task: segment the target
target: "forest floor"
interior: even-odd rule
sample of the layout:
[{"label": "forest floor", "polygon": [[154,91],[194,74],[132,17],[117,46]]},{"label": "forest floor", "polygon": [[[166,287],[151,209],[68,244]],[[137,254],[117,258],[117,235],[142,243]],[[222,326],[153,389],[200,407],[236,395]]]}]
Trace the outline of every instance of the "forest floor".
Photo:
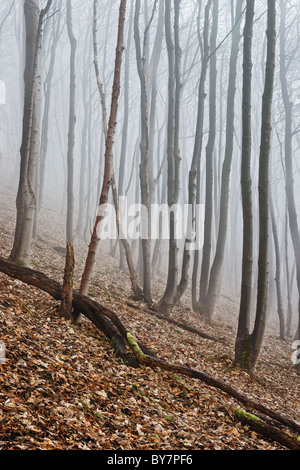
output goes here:
[{"label": "forest floor", "polygon": [[[184,377],[182,384],[166,371],[147,367],[129,368],[116,357],[108,341],[86,318],[80,327],[58,317],[58,304],[48,294],[0,274],[0,341],[5,342],[6,360],[0,367],[0,450],[76,450],[80,449],[109,450],[287,450],[280,443],[264,438],[235,419],[234,410],[242,406],[228,395],[197,380]],[[189,324],[223,341],[205,339],[159,319],[150,314],[143,304],[131,299],[130,283],[127,271],[120,271],[117,260],[109,255],[105,243],[101,243],[90,292],[94,299],[115,311],[127,328],[141,342],[153,350],[158,357],[202,371],[229,384],[249,397],[296,421],[300,422],[299,377],[291,360],[292,353],[291,342],[281,342],[278,337],[278,322],[276,318],[268,323],[255,377],[250,376],[232,364],[238,312],[238,299],[233,299],[231,293],[221,296],[213,324],[209,326],[190,309],[189,299],[185,298],[172,312],[172,318]],[[64,257],[55,247],[65,247],[64,225],[60,216],[49,210],[43,210],[39,216],[40,230],[33,246],[32,267],[61,282],[63,277]],[[0,256],[8,257],[12,245],[15,219],[15,194],[2,187],[0,191]],[[75,244],[75,288],[78,288],[88,245],[77,238]],[[164,284],[160,279],[154,282],[154,296],[158,299]]]}]

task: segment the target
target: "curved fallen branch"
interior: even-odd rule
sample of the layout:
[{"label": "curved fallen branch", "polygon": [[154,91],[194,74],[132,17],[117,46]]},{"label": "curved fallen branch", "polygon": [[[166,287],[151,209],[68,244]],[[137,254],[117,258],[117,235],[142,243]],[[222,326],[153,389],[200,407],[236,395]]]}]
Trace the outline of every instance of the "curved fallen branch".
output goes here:
[{"label": "curved fallen branch", "polygon": [[[129,333],[117,315],[112,311],[106,307],[98,303],[89,297],[73,292],[73,306],[82,312],[89,320],[109,337],[114,338],[121,343],[121,351],[124,347],[123,354],[126,354],[126,343],[136,358],[136,363],[132,361],[133,365],[139,364],[151,367],[156,367],[199,380],[210,386],[217,388],[231,396],[250,409],[258,411],[273,419],[296,432],[300,432],[300,424],[276,412],[248,397],[231,386],[203,372],[196,370],[177,364],[173,364],[156,357],[144,346],[137,342],[133,336]],[[53,281],[44,274],[38,271],[19,265],[0,257],[0,271],[9,276],[20,280],[26,283],[34,286],[48,293],[56,300],[61,300],[62,287],[57,281]],[[300,445],[299,441],[295,439],[296,445]],[[130,354],[126,355],[130,358]]]},{"label": "curved fallen branch", "polygon": [[[95,302],[89,297],[81,295],[73,291],[73,298],[72,303],[73,307],[81,311],[83,315],[91,321],[111,342],[111,344],[116,353],[124,362],[133,367],[138,367],[139,363],[134,355],[128,352],[127,344],[122,335],[123,332],[121,323],[116,315],[108,309],[100,304]],[[21,281],[38,288],[47,293],[56,300],[62,301],[62,285],[58,282],[51,279],[43,273],[13,262],[9,260],[0,257],[0,271],[13,278]],[[144,345],[140,345],[141,349],[151,353]],[[114,321],[110,321],[111,317]]]},{"label": "curved fallen branch", "polygon": [[144,312],[149,314],[168,323],[172,324],[184,330],[195,334],[206,339],[218,342],[222,342],[226,341],[222,338],[217,338],[187,324],[173,319],[162,314],[160,314],[158,310],[154,307],[148,304],[146,309],[144,306],[134,304],[130,302],[126,302],[127,305],[132,308],[138,309],[142,308]]},{"label": "curved fallen branch", "polygon": [[243,424],[248,426],[261,435],[269,439],[275,440],[288,448],[292,450],[300,450],[300,440],[295,436],[288,435],[286,432],[282,431],[276,427],[266,423],[258,417],[254,415],[239,409],[235,410],[235,418]]}]

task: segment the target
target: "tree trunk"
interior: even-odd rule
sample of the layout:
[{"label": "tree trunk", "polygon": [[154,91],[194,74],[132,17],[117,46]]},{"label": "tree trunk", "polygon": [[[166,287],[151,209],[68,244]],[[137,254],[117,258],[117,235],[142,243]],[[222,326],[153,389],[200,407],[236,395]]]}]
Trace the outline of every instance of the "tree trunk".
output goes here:
[{"label": "tree trunk", "polygon": [[67,241],[65,266],[63,283],[61,297],[60,316],[66,319],[71,319],[72,313],[73,289],[73,283],[74,261],[74,253],[73,246]]},{"label": "tree trunk", "polygon": [[268,292],[268,263],[269,229],[269,162],[271,135],[271,116],[274,78],[275,60],[276,32],[276,0],[268,0],[268,17],[267,40],[267,57],[266,62],[265,85],[262,101],[262,114],[261,139],[259,165],[259,245],[257,302],[254,328],[251,337],[249,361],[249,372],[253,374],[262,343],[265,329],[267,308]]},{"label": "tree trunk", "polygon": [[40,115],[41,85],[40,80],[40,56],[42,37],[42,26],[44,18],[51,6],[52,0],[48,0],[46,7],[39,12],[38,1],[33,1],[25,0],[24,5],[24,9],[26,28],[26,58],[24,76],[24,101],[22,141],[20,151],[21,158],[20,165],[19,185],[16,203],[17,209],[17,215],[15,235],[12,250],[10,255],[12,259],[20,261],[28,266],[30,260],[34,220],[34,213],[36,209],[35,184],[36,184],[36,168],[39,149]]},{"label": "tree trunk", "polygon": [[66,238],[72,245],[74,241],[73,223],[74,215],[74,157],[75,135],[75,126],[76,122],[75,105],[76,79],[75,64],[77,41],[73,34],[72,21],[72,11],[71,0],[67,0],[67,23],[68,35],[71,47],[70,60],[70,82],[69,105],[69,119],[68,138],[67,161],[67,210],[66,233]]},{"label": "tree trunk", "polygon": [[251,107],[252,85],[252,46],[253,26],[254,10],[255,0],[247,0],[247,6],[244,30],[243,71],[243,91],[242,114],[242,134],[241,179],[242,204],[243,216],[243,240],[242,273],[240,303],[237,334],[235,346],[235,363],[240,361],[245,342],[250,332],[250,324],[252,285],[253,245],[253,224],[252,201],[251,159],[252,134],[251,129]]},{"label": "tree trunk", "polygon": [[96,254],[100,239],[99,234],[99,226],[103,220],[108,200],[108,196],[113,173],[112,160],[112,152],[114,141],[114,136],[116,127],[117,119],[118,101],[120,93],[120,77],[122,60],[124,27],[126,6],[126,0],[120,0],[118,33],[113,84],[112,93],[111,108],[108,126],[106,143],[105,148],[105,164],[102,187],[99,202],[98,212],[96,218],[88,250],[88,252],[82,277],[80,287],[80,294],[87,295],[92,276],[94,266],[96,258]]},{"label": "tree trunk", "polygon": [[39,183],[38,206],[38,210],[40,210],[43,200],[44,185],[45,175],[46,159],[48,150],[48,142],[49,120],[51,103],[52,89],[52,80],[55,66],[56,52],[57,47],[61,32],[61,20],[62,16],[60,13],[56,22],[56,24],[54,19],[53,19],[51,52],[49,66],[46,78],[44,84],[44,92],[45,100],[41,133],[41,141],[40,162]]},{"label": "tree trunk", "polygon": [[150,224],[151,218],[151,210],[149,196],[149,129],[148,102],[146,68],[146,46],[148,39],[148,33],[150,22],[146,28],[144,34],[143,48],[141,51],[141,46],[139,28],[140,0],[136,0],[134,20],[134,33],[136,52],[137,69],[140,82],[140,87],[141,91],[140,96],[141,122],[140,156],[140,179],[141,203],[147,213],[142,219],[142,230],[141,239],[143,270],[143,294],[145,299],[150,303],[152,295],[151,292],[152,288],[151,275],[151,236],[150,238],[151,228]]},{"label": "tree trunk", "polygon": [[227,98],[226,135],[225,154],[222,169],[222,175],[220,201],[220,215],[215,256],[211,268],[207,296],[204,309],[209,321],[211,321],[215,308],[219,289],[219,285],[224,256],[225,246],[227,236],[229,195],[231,166],[233,150],[234,124],[234,109],[236,86],[236,71],[238,52],[239,48],[241,15],[243,1],[238,0],[236,3],[235,23],[232,35],[232,44],[230,60],[230,64]]},{"label": "tree trunk", "polygon": [[[191,250],[191,245],[193,242],[193,237],[196,232],[195,228],[197,223],[196,214],[196,208],[197,198],[196,193],[200,194],[199,180],[200,182],[200,160],[202,148],[203,134],[204,108],[205,96],[205,84],[208,66],[209,44],[209,16],[212,0],[208,0],[206,4],[203,37],[203,52],[201,64],[201,72],[198,89],[198,103],[196,129],[192,160],[189,172],[188,185],[188,202],[191,213],[189,218],[190,222],[190,233],[188,232],[186,237],[183,255],[181,278],[177,292],[177,300],[179,300],[186,290],[188,283],[191,259],[191,253],[195,254],[194,262],[194,266],[192,278],[192,306],[194,310],[198,309],[196,293],[196,286],[198,265],[197,260],[198,254],[198,250]],[[198,18],[200,21],[200,8]]]},{"label": "tree trunk", "polygon": [[[128,136],[129,110],[129,92],[130,70],[130,54],[131,48],[132,28],[133,20],[134,4],[134,0],[132,0],[131,5],[129,18],[128,31],[127,43],[125,51],[124,72],[124,109],[123,122],[122,135],[120,155],[119,166],[118,191],[119,197],[125,195],[125,191],[124,184],[125,180],[124,176],[125,172],[125,168],[127,160],[126,156]],[[120,247],[120,267],[122,270],[125,266],[125,261],[124,259],[125,255],[121,242]]]},{"label": "tree trunk", "polygon": [[165,23],[169,70],[168,89],[168,113],[167,136],[167,161],[168,165],[167,176],[167,199],[169,211],[169,246],[167,283],[166,288],[158,307],[160,312],[168,316],[177,299],[178,268],[178,247],[176,237],[176,227],[178,224],[178,216],[176,208],[179,196],[179,176],[180,160],[179,137],[180,108],[181,86],[181,51],[179,43],[179,26],[180,0],[177,1],[174,6],[174,41],[172,36],[171,19],[171,9],[170,0],[166,0],[165,7]]},{"label": "tree trunk", "polygon": [[279,245],[277,226],[273,200],[272,195],[270,190],[269,200],[271,220],[273,237],[274,243],[274,247],[276,262],[276,273],[275,277],[277,300],[277,308],[279,320],[279,335],[281,340],[285,340],[285,327],[284,312],[282,295],[281,274],[281,257]]},{"label": "tree trunk", "polygon": [[213,53],[210,57],[210,71],[209,80],[210,84],[209,93],[209,135],[206,150],[206,175],[205,198],[204,240],[203,242],[201,271],[200,284],[200,303],[204,303],[206,298],[208,285],[210,267],[211,253],[211,244],[213,209],[213,159],[216,131],[216,90],[217,68],[216,54],[215,54],[218,25],[218,9],[219,7],[218,0],[213,1],[213,18],[210,45],[210,49]]},{"label": "tree trunk", "polygon": [[296,334],[296,339],[300,339],[300,242],[299,227],[295,202],[294,191],[293,165],[292,156],[292,112],[293,104],[290,100],[286,74],[287,70],[286,43],[286,29],[285,25],[286,9],[286,4],[285,0],[280,0],[281,17],[280,28],[280,77],[282,96],[285,114],[285,144],[284,148],[285,158],[285,173],[286,185],[285,183],[289,222],[290,232],[294,251],[296,266],[296,275],[299,298],[298,309],[298,326]]}]

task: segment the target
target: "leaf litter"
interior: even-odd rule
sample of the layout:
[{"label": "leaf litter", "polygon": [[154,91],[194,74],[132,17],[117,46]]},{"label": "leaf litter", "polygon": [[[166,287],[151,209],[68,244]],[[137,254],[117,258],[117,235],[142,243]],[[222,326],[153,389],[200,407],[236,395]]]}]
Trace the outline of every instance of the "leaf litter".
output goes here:
[{"label": "leaf litter", "polygon": [[[196,380],[184,377],[180,380],[165,371],[143,367],[136,369],[127,367],[114,354],[108,340],[86,318],[79,327],[58,317],[59,304],[47,294],[17,280],[13,280],[0,273],[0,339],[5,345],[6,360],[0,367],[0,449],[91,450],[152,450],[262,450],[285,449],[282,445],[262,437],[237,421],[234,416],[234,410],[238,405],[233,398]],[[200,370],[228,383],[249,396],[297,421],[300,417],[299,390],[299,377],[291,361],[291,344],[278,341],[278,321],[269,322],[255,378],[232,366],[237,313],[237,304],[233,302],[234,296],[229,289],[220,301],[213,325],[207,325],[189,309],[188,293],[172,313],[172,318],[191,325],[218,338],[225,338],[225,342],[217,342],[202,338],[150,315],[145,305],[130,299],[130,285],[127,272],[119,269],[118,260],[109,255],[109,243],[103,242],[100,247],[95,273],[90,290],[90,295],[116,312],[130,332],[163,359]],[[52,212],[43,209],[40,218],[41,229],[33,247],[33,267],[56,279],[63,276],[64,256],[52,247],[64,246],[64,223]],[[0,255],[7,257],[13,239],[14,221],[12,216],[13,194],[1,188]],[[75,239],[75,289],[78,285],[86,253],[86,242]],[[154,284],[154,297],[161,295],[161,283],[158,279]]]}]

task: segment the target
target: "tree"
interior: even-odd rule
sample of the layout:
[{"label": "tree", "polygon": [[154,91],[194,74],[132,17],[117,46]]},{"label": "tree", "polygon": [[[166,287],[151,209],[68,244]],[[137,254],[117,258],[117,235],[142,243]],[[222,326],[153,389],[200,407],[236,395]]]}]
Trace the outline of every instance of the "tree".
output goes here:
[{"label": "tree", "polygon": [[169,243],[168,266],[167,283],[165,291],[159,303],[159,311],[168,316],[177,299],[178,268],[178,249],[176,237],[177,217],[176,206],[178,202],[180,185],[180,160],[179,137],[180,107],[181,85],[180,79],[181,69],[181,51],[179,43],[179,23],[180,1],[175,2],[174,9],[174,40],[173,38],[171,24],[171,7],[170,0],[166,0],[165,7],[165,25],[168,59],[169,72],[168,79],[168,106],[167,129],[167,199],[169,211]]},{"label": "tree", "polygon": [[146,54],[149,29],[152,22],[157,2],[157,0],[154,1],[152,13],[151,17],[145,29],[144,34],[143,43],[141,47],[139,27],[140,5],[140,0],[136,0],[134,20],[134,33],[137,69],[140,82],[140,90],[141,88],[140,98],[141,128],[140,149],[140,178],[141,200],[142,207],[147,211],[142,217],[142,231],[143,231],[141,243],[142,247],[143,279],[143,294],[145,299],[150,302],[152,297],[151,288],[151,228],[150,224],[151,218],[151,211],[149,195],[149,121],[148,98],[147,73],[146,68]]},{"label": "tree", "polygon": [[[286,192],[288,215],[290,231],[294,253],[296,266],[296,274],[298,293],[300,297],[300,241],[299,228],[294,193],[293,158],[292,160],[292,139],[293,135],[292,128],[292,114],[293,104],[290,98],[287,80],[288,62],[286,55],[286,26],[285,22],[286,12],[286,4],[285,0],[280,0],[281,19],[280,22],[280,76],[281,90],[285,116],[285,138],[284,151]],[[296,338],[300,339],[300,300],[299,298],[298,317],[298,326],[296,334]]]},{"label": "tree", "polygon": [[51,6],[52,0],[48,0],[46,7],[40,11],[37,0],[24,0],[24,9],[26,32],[26,54],[24,76],[24,105],[23,118],[22,141],[20,151],[20,167],[18,193],[16,201],[17,211],[17,217],[14,241],[10,257],[14,260],[18,260],[28,266],[31,256],[31,249],[33,233],[34,215],[36,208],[35,186],[36,178],[36,170],[40,139],[41,94],[41,66],[40,61],[42,37],[42,27],[44,19]]},{"label": "tree", "polygon": [[236,4],[235,19],[234,27],[232,33],[232,43],[229,68],[229,74],[227,96],[226,134],[225,154],[222,169],[221,191],[220,198],[220,212],[216,249],[210,272],[209,280],[206,298],[204,304],[204,312],[209,321],[212,319],[217,299],[219,288],[221,272],[224,257],[226,237],[227,237],[230,178],[233,149],[234,125],[234,117],[236,85],[236,80],[237,76],[236,71],[240,37],[240,27],[241,21],[243,0],[237,0]]},{"label": "tree", "polygon": [[252,46],[253,26],[254,10],[255,0],[247,0],[246,17],[243,36],[244,40],[243,49],[243,86],[242,109],[242,143],[241,166],[241,184],[243,219],[243,242],[242,273],[240,303],[238,322],[238,328],[235,346],[235,361],[240,361],[245,339],[249,336],[251,307],[252,285],[253,247],[253,228],[252,195],[251,162],[252,131],[251,114],[252,80]]},{"label": "tree", "polygon": [[76,116],[75,111],[76,89],[76,74],[75,65],[77,41],[73,33],[72,18],[72,11],[71,0],[67,0],[67,27],[71,50],[70,55],[70,80],[69,103],[69,119],[68,138],[67,161],[67,166],[68,170],[67,175],[67,202],[66,239],[73,246],[74,236],[73,220],[74,218],[74,157],[75,135]]},{"label": "tree", "polygon": [[[208,0],[205,9],[205,13],[203,33],[203,39],[199,38],[202,46],[201,71],[198,88],[198,97],[197,114],[195,138],[194,143],[192,159],[189,172],[188,189],[188,202],[191,212],[190,217],[191,221],[191,225],[186,237],[183,255],[181,278],[178,288],[177,295],[177,300],[182,296],[186,289],[188,284],[191,256],[190,244],[192,241],[193,235],[196,231],[197,220],[196,205],[199,201],[200,187],[200,175],[201,157],[203,137],[204,105],[206,95],[205,90],[205,85],[208,67],[209,47],[209,18],[212,1]],[[193,309],[197,310],[196,283],[197,279],[199,250],[195,250],[194,255],[194,260],[192,276],[192,305]],[[200,4],[198,18],[200,19]]]},{"label": "tree", "polygon": [[[120,0],[119,14],[118,33],[116,50],[114,74],[111,101],[111,107],[105,146],[105,165],[101,192],[99,200],[98,210],[89,245],[88,252],[81,280],[80,291],[81,295],[87,295],[92,276],[94,266],[96,258],[97,249],[100,241],[101,223],[103,221],[108,200],[108,197],[112,179],[113,171],[112,152],[114,141],[114,137],[117,121],[118,101],[120,93],[120,81],[123,47],[124,28],[126,7],[126,0]],[[74,322],[80,321],[80,316],[74,316]]]},{"label": "tree", "polygon": [[205,212],[204,229],[203,252],[201,270],[199,299],[200,303],[204,303],[206,298],[209,276],[211,253],[211,245],[213,210],[213,163],[214,147],[216,135],[216,84],[217,74],[216,43],[218,28],[218,11],[219,5],[217,0],[213,1],[213,18],[210,45],[210,49],[211,53],[210,58],[210,70],[209,81],[210,85],[209,92],[209,134],[206,149],[206,173],[205,196]]},{"label": "tree", "polygon": [[252,333],[246,338],[244,350],[242,354],[243,358],[243,366],[248,370],[250,374],[253,374],[262,343],[265,329],[268,297],[268,279],[269,275],[268,271],[269,249],[269,163],[271,136],[271,126],[272,104],[274,80],[276,40],[276,0],[268,0],[267,55],[266,61],[264,93],[262,99],[262,113],[260,150],[259,161],[259,180],[258,184],[259,202],[259,242],[258,265],[257,296],[256,311],[254,327]]},{"label": "tree", "polygon": [[270,213],[272,227],[272,231],[274,243],[274,247],[276,263],[276,272],[275,277],[277,300],[277,308],[279,319],[279,324],[280,328],[279,331],[280,339],[285,340],[285,323],[284,314],[283,301],[281,281],[281,256],[279,244],[279,240],[275,212],[273,199],[272,194],[270,189],[269,199]]}]

